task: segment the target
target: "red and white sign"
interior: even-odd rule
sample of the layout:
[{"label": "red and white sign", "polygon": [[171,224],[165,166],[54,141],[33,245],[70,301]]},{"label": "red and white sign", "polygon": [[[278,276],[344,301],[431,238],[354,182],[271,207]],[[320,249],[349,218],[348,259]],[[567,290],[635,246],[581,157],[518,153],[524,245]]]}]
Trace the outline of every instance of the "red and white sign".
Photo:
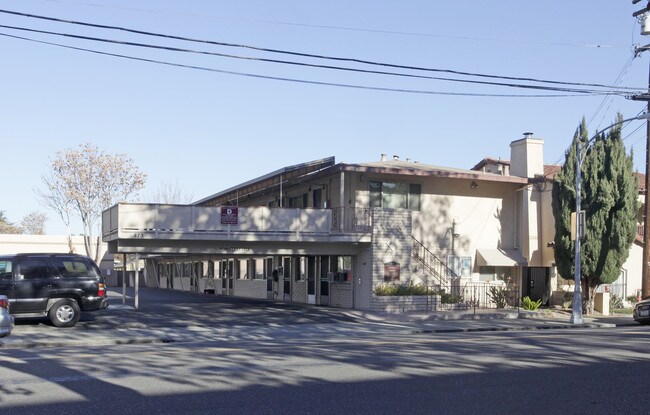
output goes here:
[{"label": "red and white sign", "polygon": [[238,207],[225,206],[221,208],[221,225],[238,225]]}]

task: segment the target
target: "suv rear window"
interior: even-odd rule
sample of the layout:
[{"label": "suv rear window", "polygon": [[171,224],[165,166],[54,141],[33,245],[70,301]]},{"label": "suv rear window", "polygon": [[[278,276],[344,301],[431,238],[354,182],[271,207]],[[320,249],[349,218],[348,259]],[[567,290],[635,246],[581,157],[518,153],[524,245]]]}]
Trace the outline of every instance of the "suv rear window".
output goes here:
[{"label": "suv rear window", "polygon": [[90,262],[82,258],[60,258],[54,257],[53,260],[55,266],[63,278],[75,278],[84,277],[99,278],[99,272]]}]

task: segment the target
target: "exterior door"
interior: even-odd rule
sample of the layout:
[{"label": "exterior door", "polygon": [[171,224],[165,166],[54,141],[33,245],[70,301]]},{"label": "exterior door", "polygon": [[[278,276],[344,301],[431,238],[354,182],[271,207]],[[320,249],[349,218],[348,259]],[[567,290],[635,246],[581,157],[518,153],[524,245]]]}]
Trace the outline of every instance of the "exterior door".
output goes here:
[{"label": "exterior door", "polygon": [[330,305],[330,299],[329,295],[331,278],[332,280],[330,269],[330,256],[321,256],[320,265],[319,283],[318,298],[318,304],[328,306]]},{"label": "exterior door", "polygon": [[307,259],[307,300],[308,304],[316,304],[316,265],[317,261],[315,256],[308,256]]},{"label": "exterior door", "polygon": [[34,312],[40,312],[45,309],[49,297],[49,293],[58,280],[58,274],[45,259],[33,258],[28,258],[15,263],[14,280],[14,294],[16,299],[11,305],[11,310],[17,312],[25,313]]},{"label": "exterior door", "polygon": [[283,259],[283,301],[292,301],[291,294],[291,281],[292,275],[291,258],[287,257]]},{"label": "exterior door", "polygon": [[529,268],[524,268],[527,282],[527,288],[525,291],[526,295],[533,301],[542,300],[542,304],[546,304],[548,301],[549,268],[545,267],[527,267]]}]

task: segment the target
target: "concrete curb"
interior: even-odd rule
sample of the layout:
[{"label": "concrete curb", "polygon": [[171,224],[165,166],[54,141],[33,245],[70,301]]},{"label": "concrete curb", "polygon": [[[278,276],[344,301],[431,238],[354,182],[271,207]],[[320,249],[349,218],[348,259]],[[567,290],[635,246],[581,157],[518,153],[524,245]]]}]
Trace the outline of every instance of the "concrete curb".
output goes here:
[{"label": "concrete curb", "polygon": [[33,342],[20,340],[15,342],[8,342],[0,341],[0,350],[5,349],[32,349],[39,348],[62,347],[71,347],[78,346],[82,347],[95,346],[106,346],[117,345],[140,344],[167,343],[175,342],[175,341],[162,338],[137,338],[124,339],[101,339],[89,341],[75,340],[66,340],[38,341]]},{"label": "concrete curb", "polygon": [[479,332],[489,332],[522,331],[550,330],[567,329],[575,329],[598,328],[614,328],[618,325],[607,323],[588,323],[580,325],[569,324],[551,325],[523,326],[517,327],[513,326],[509,327],[478,327],[458,328],[458,327],[446,329],[418,329],[410,331],[413,334],[423,334],[446,333]]}]

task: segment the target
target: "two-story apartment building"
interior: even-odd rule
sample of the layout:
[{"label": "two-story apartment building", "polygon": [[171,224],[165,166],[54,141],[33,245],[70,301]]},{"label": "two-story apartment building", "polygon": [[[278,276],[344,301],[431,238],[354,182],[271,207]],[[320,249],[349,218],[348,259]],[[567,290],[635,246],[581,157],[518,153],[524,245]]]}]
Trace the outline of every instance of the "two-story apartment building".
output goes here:
[{"label": "two-story apartment building", "polygon": [[421,284],[459,293],[466,287],[489,284],[507,285],[520,294],[547,301],[559,285],[554,270],[553,238],[554,230],[551,206],[551,181],[545,174],[543,159],[543,141],[528,135],[511,143],[511,158],[508,163],[487,159],[471,170],[434,166],[415,161],[382,155],[379,161],[363,163],[338,163],[331,157],[286,167],[214,194],[189,205],[118,204],[103,213],[103,238],[113,254],[137,254],[144,260],[147,285],[165,288],[361,309],[375,308],[374,289],[383,284]]}]

